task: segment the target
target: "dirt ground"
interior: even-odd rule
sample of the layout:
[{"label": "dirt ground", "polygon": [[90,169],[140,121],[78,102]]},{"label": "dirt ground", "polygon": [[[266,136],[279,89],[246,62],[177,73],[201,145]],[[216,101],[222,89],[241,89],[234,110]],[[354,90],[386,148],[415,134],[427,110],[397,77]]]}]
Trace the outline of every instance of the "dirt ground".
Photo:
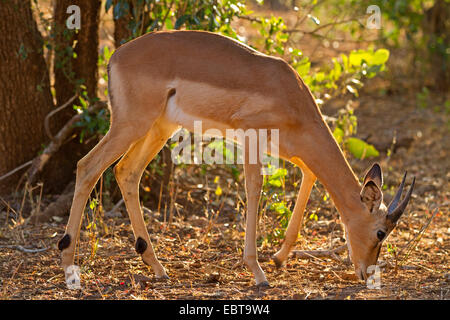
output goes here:
[{"label": "dirt ground", "polygon": [[[259,259],[271,285],[267,290],[260,290],[254,286],[252,276],[242,264],[243,226],[242,209],[236,209],[231,201],[219,203],[209,196],[208,190],[195,184],[196,168],[179,173],[184,188],[180,190],[177,199],[191,199],[191,209],[180,207],[169,226],[164,221],[162,214],[147,208],[144,213],[156,251],[170,277],[169,281],[157,281],[135,252],[133,234],[126,214],[100,220],[96,232],[86,228],[90,219],[85,217],[76,262],[82,269],[82,291],[66,290],[63,273],[59,266],[59,252],[56,247],[57,241],[63,234],[67,218],[37,226],[26,224],[13,225],[14,214],[9,211],[10,219],[6,222],[6,208],[2,209],[0,236],[0,267],[1,281],[0,298],[5,299],[280,299],[449,299],[450,277],[448,258],[450,225],[448,212],[450,191],[448,151],[450,147],[447,121],[442,113],[417,108],[413,98],[366,92],[355,106],[359,127],[358,135],[379,146],[390,145],[396,130],[397,144],[389,158],[383,152],[378,159],[384,171],[385,183],[390,191],[398,185],[405,170],[416,177],[416,188],[406,213],[395,230],[384,244],[380,257],[383,264],[380,289],[371,289],[353,276],[353,266],[325,258],[302,260],[291,257],[284,268],[277,270],[270,257],[279,248],[279,244],[260,240],[277,224],[275,215],[266,213],[261,217],[259,247]],[[331,202],[323,200],[324,190],[320,184],[316,184],[305,214],[304,225],[296,249],[324,249],[344,243],[338,215]],[[361,176],[372,160],[352,160],[351,164],[357,174]],[[244,198],[242,182],[230,189],[228,197]],[[29,249],[48,248],[40,253],[25,253],[7,245],[21,245]],[[202,179],[212,181],[218,173],[223,180],[227,173],[210,170]],[[324,113],[332,114],[339,105],[339,101],[326,106]],[[290,204],[295,198],[294,187],[287,195]],[[317,212],[319,220],[308,219],[310,212]],[[396,255],[386,249],[388,244],[397,249]],[[206,215],[208,205],[217,215]],[[386,202],[394,192],[385,191]]]}]

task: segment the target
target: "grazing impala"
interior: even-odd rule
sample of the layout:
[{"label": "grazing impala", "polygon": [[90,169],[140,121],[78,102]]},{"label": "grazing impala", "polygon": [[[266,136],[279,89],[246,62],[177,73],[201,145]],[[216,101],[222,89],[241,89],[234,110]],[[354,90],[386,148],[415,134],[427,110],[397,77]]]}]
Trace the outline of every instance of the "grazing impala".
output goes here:
[{"label": "grazing impala", "polygon": [[[78,164],[75,192],[65,235],[57,244],[62,253],[62,266],[66,272],[74,263],[75,244],[78,239],[82,216],[88,197],[102,173],[121,156],[122,158],[114,169],[130,218],[136,241],[135,248],[145,263],[151,266],[158,278],[167,278],[166,272],[155,255],[144,221],[139,202],[138,185],[144,169],[175,131],[181,126],[192,132],[195,120],[201,120],[205,131],[210,128],[231,129],[279,129],[279,156],[301,167],[303,178],[298,197],[282,248],[272,258],[279,267],[285,261],[297,237],[305,208],[313,185],[318,177],[329,192],[341,216],[346,229],[347,247],[357,275],[365,280],[367,267],[376,264],[382,242],[395,226],[411,196],[414,180],[404,200],[400,201],[405,178],[391,204],[386,208],[382,201],[382,174],[377,163],[367,172],[362,187],[348,164],[322,116],[309,89],[295,71],[283,60],[262,54],[232,39],[208,32],[192,31],[151,32],[120,47],[111,58],[109,65],[109,94],[111,109],[111,127],[106,136]],[[245,245],[243,261],[254,274],[257,286],[268,286],[267,279],[257,260],[256,234],[257,230],[257,211],[263,179],[260,161],[253,164],[246,161],[244,166],[247,207]]]}]

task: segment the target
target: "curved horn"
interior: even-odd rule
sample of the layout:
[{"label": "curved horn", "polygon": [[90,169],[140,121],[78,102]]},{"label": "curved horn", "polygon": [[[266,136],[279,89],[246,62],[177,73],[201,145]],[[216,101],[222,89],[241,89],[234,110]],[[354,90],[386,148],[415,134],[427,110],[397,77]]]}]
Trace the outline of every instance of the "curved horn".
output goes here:
[{"label": "curved horn", "polygon": [[403,190],[405,182],[406,177],[407,175],[407,171],[406,171],[403,178],[401,183],[393,199],[388,206],[388,214],[390,214],[395,210],[398,205],[398,203],[400,200]]},{"label": "curved horn", "polygon": [[389,219],[392,223],[396,223],[400,217],[403,213],[409,201],[414,187],[415,181],[415,177],[414,177],[411,185],[405,197],[401,203],[389,214],[387,215],[387,219]]}]

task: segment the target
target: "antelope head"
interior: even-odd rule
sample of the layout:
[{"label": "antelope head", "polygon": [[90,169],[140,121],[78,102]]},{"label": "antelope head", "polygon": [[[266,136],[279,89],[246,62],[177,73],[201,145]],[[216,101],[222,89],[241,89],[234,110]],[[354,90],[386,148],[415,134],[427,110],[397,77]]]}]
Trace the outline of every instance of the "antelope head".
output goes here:
[{"label": "antelope head", "polygon": [[405,198],[401,201],[401,197],[404,187],[407,173],[405,173],[402,181],[393,199],[387,207],[383,202],[383,195],[381,190],[383,183],[382,172],[379,164],[374,164],[366,174],[364,180],[360,195],[361,201],[363,204],[363,212],[358,213],[346,226],[346,236],[349,253],[351,259],[354,264],[356,275],[362,280],[367,280],[367,268],[372,265],[376,265],[383,242],[396,226],[398,221],[403,213],[411,197],[415,181],[414,177]]}]

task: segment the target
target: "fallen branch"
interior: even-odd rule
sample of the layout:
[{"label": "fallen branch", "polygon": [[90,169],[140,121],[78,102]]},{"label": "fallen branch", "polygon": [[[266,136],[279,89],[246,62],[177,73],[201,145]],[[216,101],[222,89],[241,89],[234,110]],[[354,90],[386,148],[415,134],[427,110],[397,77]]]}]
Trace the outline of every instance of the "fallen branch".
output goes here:
[{"label": "fallen branch", "polygon": [[330,258],[336,260],[340,262],[345,262],[337,255],[347,250],[347,245],[343,245],[331,250],[295,250],[293,251],[293,255],[297,258],[301,259],[320,258],[327,257],[325,258]]},{"label": "fallen branch", "polygon": [[351,22],[359,22],[359,20],[355,18],[351,18],[353,19],[349,19],[340,21],[332,22],[325,24],[323,24],[314,29],[315,30],[308,31],[297,29],[290,29],[283,31],[286,33],[298,33],[309,34],[313,35],[317,33],[320,30],[331,26],[335,26],[341,24],[345,24]]},{"label": "fallen branch", "polygon": [[[54,140],[54,136],[51,134],[49,126],[49,119],[55,114],[68,106],[76,99],[78,95],[75,95],[72,97],[65,103],[63,105],[52,111],[47,115],[44,121],[44,126],[47,136],[52,140]],[[5,174],[0,177],[0,181],[1,181],[17,172],[26,167],[30,165],[32,165],[34,160],[31,160],[19,166]]]},{"label": "fallen branch", "polygon": [[[71,118],[57,134],[52,140],[48,146],[44,149],[43,153],[38,156],[32,161],[32,165],[26,173],[28,177],[28,181],[31,185],[35,181],[36,175],[43,169],[45,165],[48,161],[60,148],[65,140],[70,136],[74,129],[74,124],[82,119],[83,113],[75,115]],[[98,101],[90,106],[86,112],[91,113],[103,108],[107,108],[107,103],[104,101]]]},{"label": "fallen branch", "polygon": [[61,106],[53,110],[48,114],[47,115],[44,121],[44,126],[47,136],[52,140],[54,140],[54,136],[51,133],[49,125],[49,121],[52,116],[58,112],[62,110],[71,104],[78,96],[77,94],[73,96],[72,96],[68,101]]},{"label": "fallen branch", "polygon": [[47,248],[29,249],[26,248],[22,246],[18,245],[0,245],[0,248],[7,248],[17,250],[26,253],[36,253],[45,251],[49,249],[47,246]]},{"label": "fallen branch", "polygon": [[[124,204],[124,199],[121,199],[116,203],[112,209],[104,213],[105,217],[114,217],[114,213],[116,213],[120,207]],[[145,209],[144,207],[143,209]]]},{"label": "fallen branch", "polygon": [[49,221],[53,217],[61,217],[66,215],[70,210],[74,193],[74,189],[75,183],[71,181],[65,188],[62,194],[58,198],[57,200],[53,202],[49,205],[43,211],[35,210],[27,220],[33,224],[42,223]]},{"label": "fallen branch", "polygon": [[31,160],[19,166],[5,174],[0,177],[0,181],[3,180],[8,177],[12,175],[22,169],[32,164],[34,162]]}]

